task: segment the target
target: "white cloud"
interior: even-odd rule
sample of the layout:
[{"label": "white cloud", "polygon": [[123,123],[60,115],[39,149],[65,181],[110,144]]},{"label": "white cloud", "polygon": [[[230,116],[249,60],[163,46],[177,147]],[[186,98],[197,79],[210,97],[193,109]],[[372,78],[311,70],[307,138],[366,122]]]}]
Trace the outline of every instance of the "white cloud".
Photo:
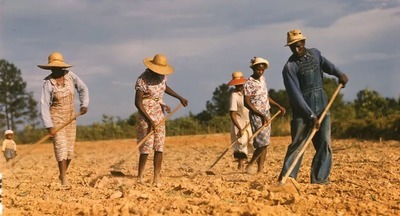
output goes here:
[{"label": "white cloud", "polygon": [[[326,29],[310,29],[310,34],[311,34],[307,43],[317,44],[317,47],[324,47],[325,52],[334,59],[337,64],[347,64],[354,61],[366,61],[371,60],[371,57],[378,57],[377,60],[382,59],[381,57],[392,58],[399,54],[398,47],[392,45],[393,43],[400,34],[400,31],[398,27],[400,22],[400,7],[385,9],[376,9],[353,14],[340,18],[333,25]],[[367,59],[360,59],[360,56],[367,57]]]},{"label": "white cloud", "polygon": [[[172,88],[190,100],[189,110],[196,113],[204,109],[206,100],[210,100],[214,89],[229,79],[232,71],[241,70],[247,75],[251,73],[248,67],[249,61],[253,56],[262,56],[270,61],[271,67],[266,74],[270,88],[283,89],[281,74],[282,67],[291,53],[284,45],[286,40],[286,32],[294,28],[300,28],[308,38],[306,46],[319,48],[325,56],[345,71],[350,71],[352,85],[348,85],[345,90],[346,94],[353,95],[370,81],[376,83],[368,86],[390,96],[400,91],[399,86],[386,84],[398,79],[399,44],[395,44],[400,36],[399,21],[400,8],[399,3],[393,0],[359,1],[335,0],[290,1],[286,0],[258,1],[225,0],[221,1],[206,0],[202,1],[156,0],[137,1],[121,0],[116,1],[100,0],[95,1],[69,0],[64,1],[36,0],[34,4],[27,0],[6,0],[0,3],[0,58],[5,58],[21,69],[30,89],[34,90],[36,99],[40,96],[41,79],[46,75],[35,65],[45,62],[49,53],[55,50],[62,52],[67,62],[75,66],[72,70],[78,74],[90,87],[93,108],[86,118],[88,123],[103,114],[127,117],[131,112],[134,91],[133,86],[135,79],[144,69],[143,58],[150,57],[159,52],[166,54],[170,62],[177,71],[168,81]],[[371,75],[379,64],[387,75],[378,80]],[[356,74],[361,74],[363,83],[355,78]]]}]

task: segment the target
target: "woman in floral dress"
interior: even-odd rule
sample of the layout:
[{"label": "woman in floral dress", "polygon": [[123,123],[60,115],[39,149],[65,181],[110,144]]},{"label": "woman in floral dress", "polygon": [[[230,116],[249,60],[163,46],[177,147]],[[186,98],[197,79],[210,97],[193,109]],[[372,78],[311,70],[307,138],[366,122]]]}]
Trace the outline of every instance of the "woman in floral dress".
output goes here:
[{"label": "woman in floral dress", "polygon": [[138,123],[137,141],[140,142],[152,129],[154,132],[139,148],[140,153],[138,175],[138,182],[143,183],[143,172],[150,152],[154,150],[154,175],[153,182],[156,186],[160,186],[160,177],[163,154],[163,150],[165,139],[165,125],[163,124],[157,127],[164,119],[164,112],[170,112],[170,107],[163,102],[163,96],[164,92],[169,95],[179,100],[182,105],[186,107],[188,105],[188,101],[172,90],[167,84],[167,75],[171,74],[175,71],[172,66],[168,64],[167,58],[161,54],[157,54],[152,58],[146,58],[143,62],[147,68],[137,79],[135,87],[136,92],[135,97],[135,105],[139,112]]},{"label": "woman in floral dress", "polygon": [[[270,103],[278,107],[282,112],[283,115],[286,111],[286,110],[268,96],[268,90],[264,75],[265,70],[269,67],[269,62],[265,59],[258,57],[254,57],[251,61],[250,67],[253,71],[253,73],[248,79],[244,85],[244,98],[245,106],[249,109],[250,113],[249,117],[250,117],[251,126],[254,134],[264,125],[268,123],[270,116]],[[266,157],[266,151],[267,147],[270,143],[271,124],[261,130],[261,132],[254,138],[253,145],[255,149],[254,153],[246,168],[247,173],[254,173],[253,163],[257,161],[258,168],[256,172],[261,173],[263,169]]]}]

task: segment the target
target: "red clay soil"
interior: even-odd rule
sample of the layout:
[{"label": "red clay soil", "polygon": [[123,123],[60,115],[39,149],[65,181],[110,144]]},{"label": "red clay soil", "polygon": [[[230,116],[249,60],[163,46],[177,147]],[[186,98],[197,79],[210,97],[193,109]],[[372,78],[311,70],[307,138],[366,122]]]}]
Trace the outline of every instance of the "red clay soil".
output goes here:
[{"label": "red clay soil", "polygon": [[[329,185],[320,185],[310,184],[309,177],[310,165],[314,151],[311,144],[305,153],[301,170],[298,179],[299,192],[289,180],[282,187],[278,184],[277,179],[283,160],[286,148],[290,141],[290,137],[273,137],[271,145],[268,149],[266,166],[263,173],[250,175],[238,170],[231,149],[212,170],[217,175],[207,175],[206,171],[230,143],[228,134],[168,137],[164,153],[161,188],[152,185],[153,167],[153,155],[151,154],[146,168],[144,185],[136,182],[138,159],[138,153],[135,149],[136,140],[120,140],[76,143],[76,155],[68,171],[69,187],[61,187],[58,178],[58,171],[51,144],[31,145],[19,145],[18,160],[14,166],[5,163],[4,156],[1,159],[3,179],[2,202],[4,215],[192,215],[378,215],[400,215],[400,141],[383,141],[379,142],[356,140],[333,140],[334,163]],[[120,166],[125,176],[119,177],[110,174],[110,166],[129,156],[128,160]]]}]

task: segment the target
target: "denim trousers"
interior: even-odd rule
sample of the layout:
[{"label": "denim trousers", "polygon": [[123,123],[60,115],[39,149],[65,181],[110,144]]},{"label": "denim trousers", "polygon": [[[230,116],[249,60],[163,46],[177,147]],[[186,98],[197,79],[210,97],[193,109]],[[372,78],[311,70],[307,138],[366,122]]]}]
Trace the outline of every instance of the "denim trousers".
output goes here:
[{"label": "denim trousers", "polygon": [[[319,130],[317,131],[312,139],[312,142],[315,150],[315,154],[312,161],[311,170],[311,183],[316,183],[318,184],[325,183],[328,181],[330,173],[332,166],[332,159],[331,138],[330,140],[331,132],[330,116],[329,112],[325,117],[320,126]],[[293,163],[298,154],[302,148],[306,143],[304,142],[308,139],[312,129],[310,128],[311,124],[310,122],[302,118],[294,118],[291,122],[291,129],[292,143],[288,147],[284,160],[283,167],[279,176],[280,181],[287,172],[289,168]],[[303,154],[299,159],[297,163],[292,171],[289,176],[296,179],[300,168],[303,156]]]}]

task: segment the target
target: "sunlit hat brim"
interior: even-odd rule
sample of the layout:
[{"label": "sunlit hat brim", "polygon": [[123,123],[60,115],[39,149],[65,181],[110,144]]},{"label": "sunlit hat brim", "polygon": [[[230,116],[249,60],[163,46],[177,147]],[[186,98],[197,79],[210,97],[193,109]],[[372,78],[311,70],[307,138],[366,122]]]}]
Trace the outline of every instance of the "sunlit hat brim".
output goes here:
[{"label": "sunlit hat brim", "polygon": [[72,65],[67,64],[63,62],[55,61],[53,62],[48,63],[50,64],[42,65],[37,65],[38,67],[42,69],[49,70],[53,68],[68,68],[72,67]]},{"label": "sunlit hat brim", "polygon": [[242,78],[234,79],[233,78],[230,82],[229,81],[227,85],[231,86],[242,85],[247,81],[247,79],[243,77]]},{"label": "sunlit hat brim", "polygon": [[170,65],[158,65],[153,62],[153,58],[145,58],[143,61],[144,65],[154,72],[159,74],[164,75],[172,74],[174,72],[174,68]]},{"label": "sunlit hat brim", "polygon": [[285,46],[289,46],[299,41],[306,40],[306,37],[303,36],[292,40],[288,42]]}]

